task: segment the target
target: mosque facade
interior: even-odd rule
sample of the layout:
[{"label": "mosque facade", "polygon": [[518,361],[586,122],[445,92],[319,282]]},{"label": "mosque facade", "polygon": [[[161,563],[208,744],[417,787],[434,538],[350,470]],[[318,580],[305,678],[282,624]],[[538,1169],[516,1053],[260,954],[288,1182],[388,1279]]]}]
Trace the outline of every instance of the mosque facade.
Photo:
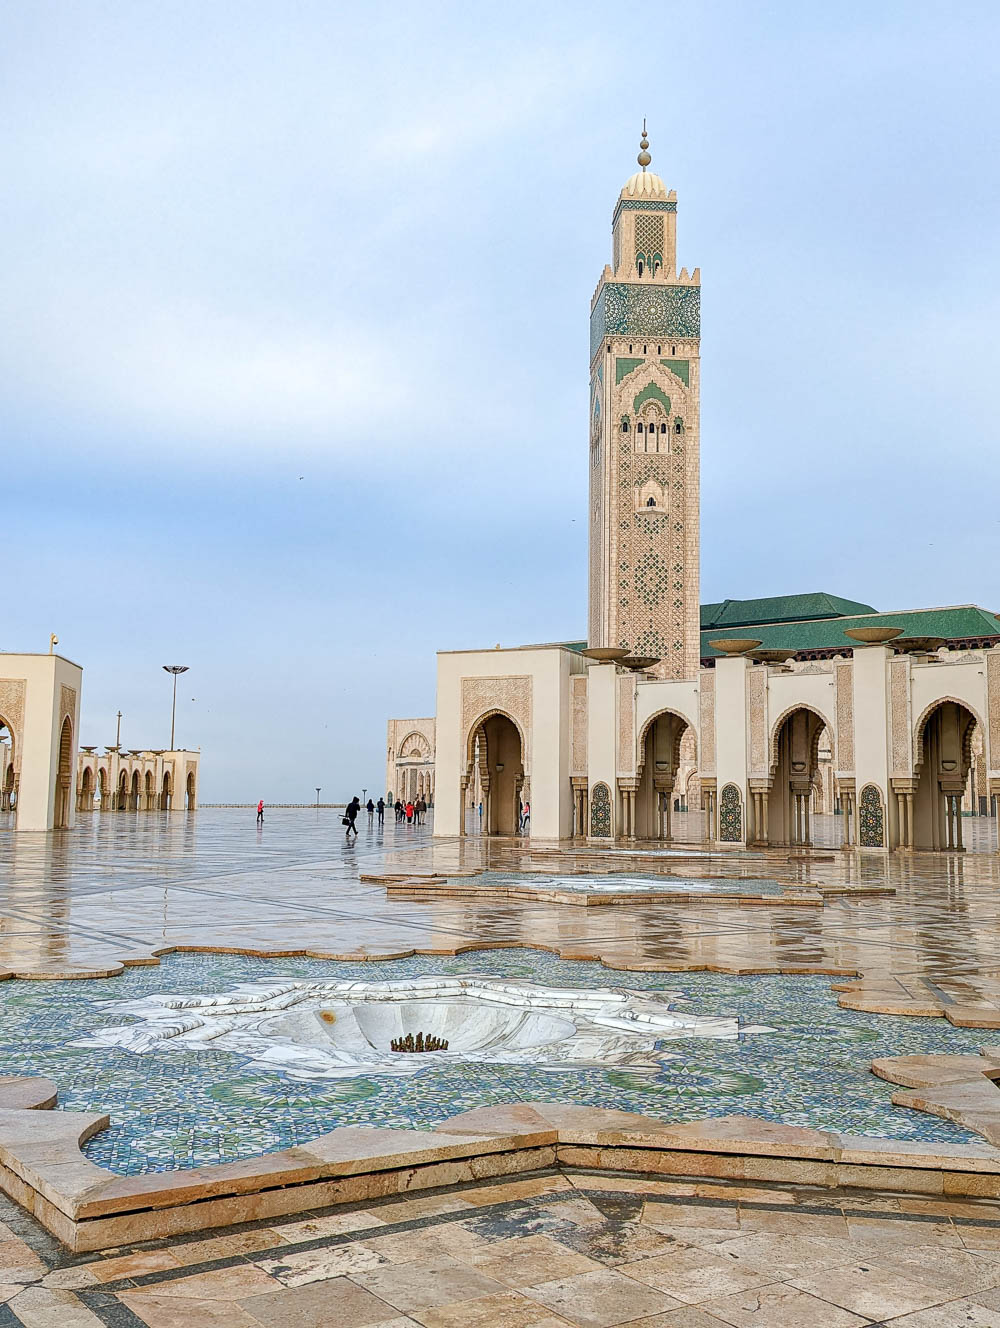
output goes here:
[{"label": "mosque facade", "polygon": [[963,809],[994,815],[1000,788],[1000,617],[973,604],[884,614],[867,604],[823,593],[701,604],[699,592],[700,353],[700,271],[676,267],[677,198],[653,172],[644,135],[636,171],[624,185],[612,215],[612,261],[602,272],[591,305],[589,422],[589,617],[587,641],[439,653],[433,753],[435,835],[516,834],[527,803],[532,837],[671,840],[674,808],[698,806],[707,839],[725,845],[809,843],[818,786],[838,812],[843,846],[869,850],[963,848]]}]

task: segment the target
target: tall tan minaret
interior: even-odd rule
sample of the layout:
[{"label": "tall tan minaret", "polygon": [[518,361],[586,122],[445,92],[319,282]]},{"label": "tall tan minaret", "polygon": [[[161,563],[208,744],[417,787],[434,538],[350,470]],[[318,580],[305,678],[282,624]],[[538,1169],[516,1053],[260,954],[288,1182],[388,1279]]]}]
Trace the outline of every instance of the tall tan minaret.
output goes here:
[{"label": "tall tan minaret", "polygon": [[613,214],[613,265],[605,267],[592,301],[590,392],[590,524],[589,645],[627,647],[634,655],[657,657],[661,662],[652,672],[667,678],[695,678],[700,656],[699,549],[699,484],[700,270],[676,272],[676,194],[648,169],[651,160],[644,122],[638,162],[641,169],[626,181]]}]

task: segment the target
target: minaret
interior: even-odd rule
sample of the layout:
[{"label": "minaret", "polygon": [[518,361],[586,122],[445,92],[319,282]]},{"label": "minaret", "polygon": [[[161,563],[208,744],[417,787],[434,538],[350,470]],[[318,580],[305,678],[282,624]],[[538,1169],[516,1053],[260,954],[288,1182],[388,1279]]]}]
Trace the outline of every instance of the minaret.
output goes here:
[{"label": "minaret", "polygon": [[623,187],[613,215],[613,265],[604,268],[591,306],[590,435],[590,532],[589,645],[627,647],[632,654],[661,660],[652,672],[664,678],[696,678],[700,655],[699,560],[699,420],[700,270],[676,272],[676,194],[648,169],[651,159],[644,121],[637,171]]}]

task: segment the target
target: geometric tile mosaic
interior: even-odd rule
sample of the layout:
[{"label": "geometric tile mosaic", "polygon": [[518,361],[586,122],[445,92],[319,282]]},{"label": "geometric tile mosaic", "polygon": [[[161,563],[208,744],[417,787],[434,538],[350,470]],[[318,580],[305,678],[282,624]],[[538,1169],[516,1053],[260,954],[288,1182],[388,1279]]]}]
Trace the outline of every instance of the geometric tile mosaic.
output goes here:
[{"label": "geometric tile mosaic", "polygon": [[[733,1112],[860,1135],[946,1142],[974,1141],[977,1137],[956,1125],[890,1105],[891,1087],[865,1069],[875,1056],[977,1050],[997,1038],[985,1030],[956,1030],[941,1020],[895,1018],[841,1010],[825,977],[617,973],[599,964],[517,949],[355,964],[306,959],[265,960],[246,956],[172,955],[157,968],[130,968],[122,976],[103,980],[4,983],[0,989],[0,1050],[5,1073],[44,1074],[57,1081],[62,1109],[110,1112],[113,1124],[84,1147],[88,1158],[121,1174],[130,1175],[243,1158],[289,1146],[341,1125],[372,1124],[424,1129],[474,1106],[536,1099],[616,1107],[678,1122]],[[99,1005],[153,994],[223,991],[235,982],[267,977],[386,980],[417,974],[488,974],[571,987],[619,987],[640,992],[684,992],[670,1006],[686,1013],[737,1016],[742,1024],[763,1024],[775,1030],[730,1041],[662,1044],[669,1056],[660,1069],[468,1064],[421,1072],[405,1080],[372,1076],[309,1083],[248,1067],[249,1056],[204,1050],[134,1055],[117,1048],[77,1049],[67,1043],[122,1019]]]}]

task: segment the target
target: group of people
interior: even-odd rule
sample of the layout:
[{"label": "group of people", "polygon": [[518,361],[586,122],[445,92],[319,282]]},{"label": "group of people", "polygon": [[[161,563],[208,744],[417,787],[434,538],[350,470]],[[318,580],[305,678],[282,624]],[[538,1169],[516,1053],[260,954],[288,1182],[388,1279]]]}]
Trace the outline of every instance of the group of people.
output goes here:
[{"label": "group of people", "polygon": [[427,810],[427,804],[421,795],[416,802],[410,801],[404,803],[397,798],[394,804],[395,816],[397,823],[404,820],[409,824],[423,825]]},{"label": "group of people", "polygon": [[[397,823],[404,821],[418,825],[424,824],[428,806],[422,795],[415,801],[402,802],[398,797],[394,803],[388,803],[381,797],[375,802],[370,797],[364,807],[367,812],[369,829],[373,828],[377,816],[378,827],[383,827],[387,804],[394,810]],[[346,827],[345,836],[350,837],[352,833],[357,836],[356,822],[362,808],[361,800],[355,795],[345,808],[342,824]],[[262,826],[264,819],[264,802],[260,800],[257,806],[257,823]]]},{"label": "group of people", "polygon": [[[410,801],[404,803],[397,798],[394,803],[388,804],[394,810],[397,823],[404,821],[411,824],[423,825],[428,808],[426,802],[421,795],[416,802]],[[355,795],[345,808],[345,813],[342,822],[346,827],[345,836],[357,835],[356,822],[362,808],[361,800]],[[387,802],[381,797],[375,802],[370,797],[364,807],[367,812],[369,829],[373,828],[376,818],[379,828],[383,827]]]}]

